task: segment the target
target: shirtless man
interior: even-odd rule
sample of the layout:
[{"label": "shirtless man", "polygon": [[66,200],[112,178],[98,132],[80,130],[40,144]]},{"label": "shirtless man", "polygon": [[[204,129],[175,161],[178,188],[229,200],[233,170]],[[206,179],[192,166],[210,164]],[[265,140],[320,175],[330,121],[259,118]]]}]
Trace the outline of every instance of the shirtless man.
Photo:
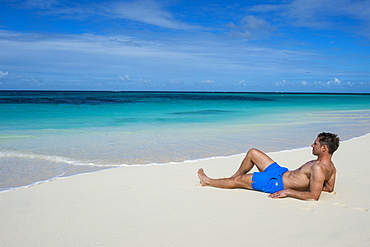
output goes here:
[{"label": "shirtless man", "polygon": [[[262,191],[270,194],[269,198],[275,198],[292,197],[304,200],[318,200],[322,191],[331,192],[334,190],[336,171],[334,164],[331,160],[333,154],[339,146],[339,139],[336,134],[321,132],[311,146],[313,155],[317,156],[317,159],[308,162],[304,164],[299,168],[293,171],[288,171],[288,169],[280,166],[264,153],[256,149],[250,149],[236,173],[229,178],[215,179],[211,179],[205,174],[203,169],[198,169],[198,176],[202,185],[228,189],[237,188],[243,188]],[[253,167],[255,165],[260,172],[248,173]]]}]

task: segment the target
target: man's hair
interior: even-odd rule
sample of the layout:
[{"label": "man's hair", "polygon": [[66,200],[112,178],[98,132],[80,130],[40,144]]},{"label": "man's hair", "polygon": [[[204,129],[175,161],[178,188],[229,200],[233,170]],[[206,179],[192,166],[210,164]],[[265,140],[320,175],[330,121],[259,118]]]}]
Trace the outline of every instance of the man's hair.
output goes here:
[{"label": "man's hair", "polygon": [[321,132],[323,133],[318,134],[320,145],[327,145],[329,154],[332,154],[338,149],[340,140],[337,134],[330,133],[326,132]]}]

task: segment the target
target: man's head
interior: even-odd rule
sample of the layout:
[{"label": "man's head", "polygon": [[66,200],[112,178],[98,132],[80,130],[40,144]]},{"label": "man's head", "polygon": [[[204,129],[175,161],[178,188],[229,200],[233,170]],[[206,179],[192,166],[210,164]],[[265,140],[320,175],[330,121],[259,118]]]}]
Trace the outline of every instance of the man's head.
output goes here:
[{"label": "man's head", "polygon": [[320,146],[326,145],[328,149],[328,153],[331,154],[332,154],[336,151],[339,146],[340,139],[339,138],[337,134],[330,133],[326,132],[323,132],[319,134],[318,135],[317,141],[318,140],[320,144]]}]

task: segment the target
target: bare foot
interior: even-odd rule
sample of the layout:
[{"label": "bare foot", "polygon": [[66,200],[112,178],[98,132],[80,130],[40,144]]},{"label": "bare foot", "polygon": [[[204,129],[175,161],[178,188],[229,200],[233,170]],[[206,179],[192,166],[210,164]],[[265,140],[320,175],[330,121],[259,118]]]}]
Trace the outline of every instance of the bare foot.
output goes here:
[{"label": "bare foot", "polygon": [[204,186],[209,186],[209,185],[208,181],[210,180],[206,175],[204,172],[204,171],[201,167],[198,171],[198,176],[200,180],[201,185]]}]

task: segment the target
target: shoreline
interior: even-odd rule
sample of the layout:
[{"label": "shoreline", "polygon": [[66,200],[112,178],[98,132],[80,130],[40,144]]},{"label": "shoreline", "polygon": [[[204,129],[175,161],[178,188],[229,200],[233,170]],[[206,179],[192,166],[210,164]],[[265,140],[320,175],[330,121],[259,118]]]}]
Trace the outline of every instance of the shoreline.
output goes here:
[{"label": "shoreline", "polygon": [[[69,175],[65,175],[66,172],[63,173],[50,178],[34,182],[30,184],[14,187],[7,188],[0,190],[0,194],[8,192],[15,190],[24,189],[42,184],[51,182],[55,180],[63,179],[71,177],[99,172],[106,170],[121,168],[137,167],[156,166],[184,165],[194,163],[206,161],[216,161],[222,159],[243,158],[246,152],[242,153],[225,156],[218,156],[208,157],[196,159],[187,160],[176,162],[157,163],[143,164],[133,164],[111,165],[92,165],[95,167],[100,167],[101,169],[73,174]],[[272,155],[281,153],[285,153],[303,150],[311,148],[308,146],[306,147],[302,147],[290,149],[286,149],[278,151],[266,152],[267,154]],[[343,141],[341,141],[341,144],[352,140],[358,138],[367,137],[365,136],[370,135],[370,132],[360,136],[353,137]],[[58,158],[67,159],[63,157],[57,157]],[[41,156],[47,156],[45,155],[38,155]],[[52,158],[56,158],[54,155]],[[85,164],[81,166],[86,166]]]},{"label": "shoreline", "polygon": [[[368,179],[370,168],[367,164],[367,148],[370,143],[370,133],[362,136],[343,141],[333,157],[334,162],[338,170],[335,192],[331,193],[323,192],[319,201],[302,201],[291,198],[272,199],[265,193],[241,189],[227,190],[199,186],[199,181],[196,173],[199,168],[204,168],[207,174],[213,177],[226,177],[234,172],[241,163],[240,155],[229,157],[188,162],[184,165],[165,165],[138,166],[111,169],[68,177],[28,188],[0,193],[0,219],[5,227],[0,234],[0,246],[57,246],[215,246],[263,246],[267,245],[280,246],[366,246],[370,240],[368,233],[370,229],[370,200],[367,196],[370,192],[370,183]],[[285,167],[292,169],[314,157],[307,148],[269,153],[271,157]]]}]

